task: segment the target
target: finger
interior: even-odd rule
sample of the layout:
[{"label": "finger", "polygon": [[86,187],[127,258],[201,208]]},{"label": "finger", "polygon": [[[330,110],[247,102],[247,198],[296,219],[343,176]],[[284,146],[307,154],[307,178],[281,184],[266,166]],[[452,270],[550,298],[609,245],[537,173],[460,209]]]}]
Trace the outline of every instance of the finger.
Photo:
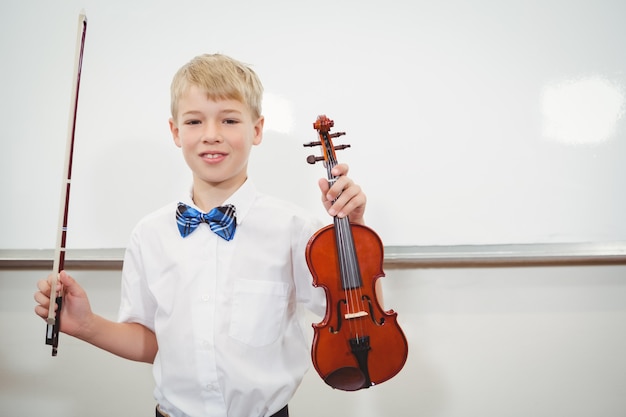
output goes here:
[{"label": "finger", "polygon": [[57,273],[52,272],[47,276],[46,281],[51,285],[55,280],[59,280],[58,279],[59,274]]},{"label": "finger", "polygon": [[[45,293],[39,291],[34,294],[34,299],[37,304],[35,307],[35,313],[42,318],[47,319],[49,313],[50,301],[50,297]],[[57,307],[56,302],[54,308],[56,312]],[[48,291],[49,294],[49,288]]]},{"label": "finger", "polygon": [[[343,194],[351,197],[355,195],[354,190],[349,190],[355,185],[351,179],[347,177],[343,176],[337,179],[333,185],[329,189],[327,193],[327,198],[332,201],[339,198]],[[359,189],[357,192],[361,190]]]},{"label": "finger", "polygon": [[336,200],[332,207],[330,211],[334,212],[337,217],[342,218],[347,216],[355,210],[361,207],[365,204],[365,200],[364,196],[360,191],[358,186],[355,186],[350,189],[343,192],[340,197]]},{"label": "finger", "polygon": [[[43,319],[47,320],[48,316],[49,310],[48,304],[44,305],[36,305],[35,308],[35,313]],[[55,312],[57,308],[55,304]]]},{"label": "finger", "polygon": [[66,294],[74,295],[78,295],[82,294],[83,290],[71,276],[64,271],[61,271],[59,275],[59,280]]},{"label": "finger", "polygon": [[333,200],[328,198],[328,192],[329,188],[330,188],[327,180],[325,179],[320,179],[318,183],[319,187],[321,191],[321,202],[322,202],[325,209],[327,210],[331,207]]},{"label": "finger", "polygon": [[345,176],[348,174],[349,168],[347,164],[343,163],[341,163],[332,168],[331,173],[335,176]]},{"label": "finger", "polygon": [[35,308],[35,313],[40,317],[45,320],[47,319],[48,313],[48,308],[44,308],[43,306],[39,305],[38,304]]},{"label": "finger", "polygon": [[47,308],[49,305],[50,301],[50,297],[47,295],[39,291],[34,294],[34,299],[38,304],[43,306]]},{"label": "finger", "polygon": [[63,289],[58,273],[50,273],[47,277],[46,281],[48,284],[49,288],[47,292],[47,294],[53,295],[51,293],[54,288],[55,292],[54,296],[58,296],[62,293]]},{"label": "finger", "polygon": [[49,295],[51,288],[50,283],[46,280],[39,280],[37,283],[37,287],[38,289],[41,293]]},{"label": "finger", "polygon": [[[336,177],[332,187],[329,186],[328,180],[320,179],[319,184],[324,194],[331,188],[338,191],[332,196],[335,199],[343,187],[337,188],[337,183],[345,183],[346,174],[348,173],[348,166],[345,164],[338,164],[331,170],[331,174]],[[324,181],[324,183],[321,182]]]},{"label": "finger", "polygon": [[327,179],[321,178],[318,181],[318,185],[321,191],[324,198],[325,200],[326,198],[326,194],[328,191],[330,187]]}]

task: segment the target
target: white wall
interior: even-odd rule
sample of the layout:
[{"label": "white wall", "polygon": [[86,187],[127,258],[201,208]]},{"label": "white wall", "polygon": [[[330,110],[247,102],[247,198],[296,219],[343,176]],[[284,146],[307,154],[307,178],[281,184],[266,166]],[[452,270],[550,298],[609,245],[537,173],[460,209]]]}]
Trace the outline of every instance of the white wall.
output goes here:
[{"label": "white wall", "polygon": [[[423,417],[587,417],[592,416],[621,417],[626,414],[626,266],[578,266],[566,267],[417,269],[391,269],[383,279],[387,308],[398,310],[400,323],[408,338],[410,349],[408,361],[400,374],[391,380],[365,391],[347,393],[330,389],[311,370],[290,406],[295,417],[331,416],[378,417],[382,416]],[[125,361],[62,335],[58,357],[51,358],[49,346],[44,345],[45,323],[33,314],[35,282],[46,271],[0,270],[0,401],[3,415],[21,417],[44,415],[48,417],[152,415],[154,403],[151,397],[152,383],[149,366]],[[119,271],[75,271],[75,275],[89,292],[95,310],[112,319],[116,315],[119,293]]]},{"label": "white wall", "polygon": [[[250,171],[260,188],[319,210],[315,181],[325,170],[304,163],[310,152],[301,145],[316,138],[312,123],[321,112],[336,120],[336,130],[348,133],[337,141],[353,147],[338,154],[370,195],[368,221],[388,245],[431,245],[626,241],[626,193],[617,193],[626,179],[626,74],[625,2],[621,0],[566,0],[522,1],[473,0],[304,1],[100,0],[7,0],[0,2],[0,55],[2,59],[0,122],[3,127],[0,176],[11,180],[3,183],[0,210],[0,249],[37,249],[54,247],[74,57],[77,15],[83,7],[89,19],[81,84],[68,242],[70,248],[124,248],[131,228],[141,216],[186,192],[190,177],[168,131],[169,84],[176,69],[195,55],[206,52],[225,52],[253,65],[265,83],[265,142],[254,150]],[[15,222],[20,216],[33,216],[33,223]]]}]

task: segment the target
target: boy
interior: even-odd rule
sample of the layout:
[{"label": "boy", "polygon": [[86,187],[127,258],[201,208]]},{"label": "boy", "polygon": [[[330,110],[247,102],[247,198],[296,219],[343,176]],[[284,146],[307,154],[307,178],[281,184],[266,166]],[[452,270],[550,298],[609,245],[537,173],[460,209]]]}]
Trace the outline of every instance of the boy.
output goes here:
[{"label": "boy", "polygon": [[[323,316],[325,311],[324,290],[313,287],[304,254],[308,239],[322,226],[293,205],[258,193],[247,176],[248,157],[252,146],[261,144],[264,119],[261,113],[262,85],[250,68],[226,56],[217,54],[196,57],[178,71],[173,80],[170,127],[173,137],[194,176],[190,195],[147,216],[135,227],[126,251],[122,276],[122,292],[119,322],[113,322],[93,313],[84,290],[65,271],[60,274],[60,285],[65,294],[61,331],[125,358],[153,364],[157,417],[212,416],[288,416],[287,403],[294,393],[310,363],[309,348],[301,323],[301,305]],[[366,198],[360,187],[347,178],[348,166],[338,165],[332,174],[340,176],[330,189],[325,178],[319,181],[323,203],[330,215],[350,216],[351,221],[362,224]],[[46,318],[50,301],[50,276],[38,283],[36,314]],[[200,212],[216,219],[197,219]]]}]

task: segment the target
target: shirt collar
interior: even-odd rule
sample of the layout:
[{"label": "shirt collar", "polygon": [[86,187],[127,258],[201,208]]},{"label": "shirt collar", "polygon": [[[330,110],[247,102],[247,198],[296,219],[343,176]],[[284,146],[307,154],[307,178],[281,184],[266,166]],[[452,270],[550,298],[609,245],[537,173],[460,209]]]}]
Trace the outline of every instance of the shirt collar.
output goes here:
[{"label": "shirt collar", "polygon": [[[248,178],[222,205],[230,204],[234,205],[236,210],[236,217],[237,225],[240,225],[252,206],[257,195],[257,189],[253,182]],[[191,197],[192,191],[191,189],[184,199],[179,200],[186,204],[202,212],[200,208],[196,206]]]},{"label": "shirt collar", "polygon": [[238,190],[225,201],[224,204],[234,204],[236,211],[236,220],[238,225],[240,225],[252,206],[257,194],[256,187],[250,179],[247,179]]}]

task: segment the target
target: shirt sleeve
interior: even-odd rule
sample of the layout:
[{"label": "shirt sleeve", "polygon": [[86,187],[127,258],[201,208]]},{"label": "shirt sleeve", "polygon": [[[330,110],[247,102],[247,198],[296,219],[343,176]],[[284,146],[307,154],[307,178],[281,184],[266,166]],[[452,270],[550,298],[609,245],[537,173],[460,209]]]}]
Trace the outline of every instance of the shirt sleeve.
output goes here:
[{"label": "shirt sleeve", "polygon": [[143,325],[154,332],[154,320],[156,308],[156,302],[147,284],[146,275],[141,250],[139,228],[136,228],[133,232],[125,253],[122,275],[121,296],[121,301],[118,316],[118,322],[135,322]]},{"label": "shirt sleeve", "polygon": [[294,276],[296,288],[296,293],[298,302],[315,314],[321,317],[325,316],[326,306],[326,296],[323,288],[313,287],[313,279],[306,260],[305,252],[310,238],[323,226],[320,220],[312,220],[304,225],[301,230],[295,241],[293,254]]}]

